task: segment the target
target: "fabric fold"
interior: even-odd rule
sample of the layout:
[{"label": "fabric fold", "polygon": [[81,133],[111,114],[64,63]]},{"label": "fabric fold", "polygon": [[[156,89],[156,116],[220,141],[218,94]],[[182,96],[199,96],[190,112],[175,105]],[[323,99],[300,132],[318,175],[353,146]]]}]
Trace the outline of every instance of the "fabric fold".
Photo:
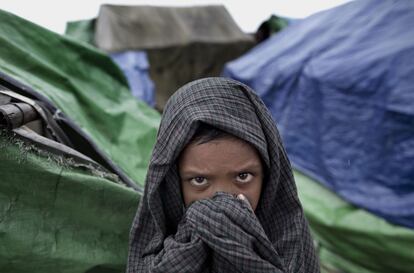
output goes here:
[{"label": "fabric fold", "polygon": [[215,257],[213,261],[219,260],[223,262],[214,264],[213,263],[212,268],[216,266],[218,271],[236,270],[236,272],[285,272],[279,256],[266,235],[260,223],[254,214],[248,207],[244,201],[240,200],[229,194],[225,193],[218,193],[211,199],[207,199],[194,202],[187,211],[185,216],[187,220],[191,225],[194,233],[200,236],[201,240],[210,248],[212,249]]},{"label": "fabric fold", "polygon": [[[208,268],[207,261],[209,250],[202,240],[197,234],[193,233],[192,225],[186,222],[185,217],[178,227],[176,234],[171,235],[164,239],[163,247],[158,253],[146,253],[143,257],[143,262],[147,271],[144,272],[160,273],[165,272],[177,273],[210,272],[205,270]],[[138,272],[143,272],[136,268],[129,268]]]}]

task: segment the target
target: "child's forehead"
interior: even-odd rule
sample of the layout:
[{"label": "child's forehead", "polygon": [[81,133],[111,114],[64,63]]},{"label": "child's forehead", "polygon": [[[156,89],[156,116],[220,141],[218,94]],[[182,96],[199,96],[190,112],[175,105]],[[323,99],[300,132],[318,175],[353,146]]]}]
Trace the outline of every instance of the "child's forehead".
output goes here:
[{"label": "child's forehead", "polygon": [[198,138],[193,139],[186,143],[180,151],[174,163],[179,164],[185,153],[187,157],[198,159],[202,155],[208,154],[207,159],[212,160],[226,158],[230,161],[234,161],[234,159],[238,159],[245,155],[244,158],[248,158],[255,157],[262,168],[267,169],[268,167],[264,158],[263,159],[262,151],[253,144],[246,140],[234,135],[226,133],[218,137],[208,139]]},{"label": "child's forehead", "polygon": [[195,141],[188,144],[182,151],[178,160],[180,165],[192,166],[191,165],[202,167],[207,164],[213,165],[216,164],[221,164],[223,168],[228,167],[234,168],[238,166],[242,167],[245,165],[262,165],[262,160],[260,154],[254,146],[239,138],[232,136],[225,136],[200,143]]}]

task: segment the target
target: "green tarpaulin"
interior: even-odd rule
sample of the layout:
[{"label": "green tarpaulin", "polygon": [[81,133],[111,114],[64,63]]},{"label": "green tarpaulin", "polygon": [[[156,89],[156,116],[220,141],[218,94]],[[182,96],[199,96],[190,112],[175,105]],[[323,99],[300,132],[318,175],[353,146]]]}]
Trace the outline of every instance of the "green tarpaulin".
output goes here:
[{"label": "green tarpaulin", "polygon": [[107,55],[89,46],[80,44],[70,39],[56,34],[8,13],[0,11],[0,71],[25,84],[49,98],[58,108],[78,124],[115,163],[129,175],[136,182],[143,185],[148,161],[154,141],[159,121],[159,114],[144,103],[136,100],[130,93],[127,83],[122,73]]},{"label": "green tarpaulin", "polygon": [[314,237],[318,243],[318,252],[324,268],[337,269],[341,271],[328,271],[331,272],[368,273],[414,272],[414,230],[390,224],[383,219],[373,215],[348,203],[318,183],[298,172],[294,172],[300,198],[307,218],[310,224]]},{"label": "green tarpaulin", "polygon": [[[35,144],[22,140],[9,131],[2,131],[0,137],[0,272],[16,273],[21,272],[72,272],[124,272],[126,261],[129,228],[139,200],[139,193],[120,184],[117,176],[68,156],[52,153]],[[45,96],[80,127],[111,160],[139,185],[143,185],[149,159],[160,118],[158,113],[141,102],[136,101],[129,92],[124,76],[107,55],[95,49],[49,31],[4,11],[0,11],[0,72]]]},{"label": "green tarpaulin", "polygon": [[79,41],[81,41],[89,44],[95,46],[94,39],[94,38],[96,19],[92,19],[88,20],[84,20],[69,22],[67,23],[65,33],[70,37],[72,37]]},{"label": "green tarpaulin", "polygon": [[139,199],[137,192],[115,183],[103,173],[99,174],[65,158],[45,152],[34,146],[22,142],[3,132],[0,139],[0,272],[9,273],[73,273],[94,272],[99,273],[124,272],[128,247],[128,233]]}]

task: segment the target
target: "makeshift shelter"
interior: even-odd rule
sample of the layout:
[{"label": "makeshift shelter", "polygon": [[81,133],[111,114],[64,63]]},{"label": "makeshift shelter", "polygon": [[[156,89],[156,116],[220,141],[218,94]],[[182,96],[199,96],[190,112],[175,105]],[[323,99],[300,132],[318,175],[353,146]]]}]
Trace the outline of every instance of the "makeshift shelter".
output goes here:
[{"label": "makeshift shelter", "polygon": [[277,123],[293,166],[303,174],[302,178],[311,178],[329,188],[332,192],[315,183],[303,183],[302,179],[297,180],[303,206],[319,245],[322,264],[342,272],[413,272],[414,252],[412,248],[414,236],[414,137],[414,95],[412,91],[414,84],[414,62],[414,29],[407,27],[414,22],[414,4],[409,1],[386,1],[382,2],[361,0],[352,2],[311,16],[295,23],[257,46],[247,54],[225,66],[224,75],[243,82],[255,89],[271,111]]},{"label": "makeshift shelter", "polygon": [[145,6],[126,6],[102,5],[97,18],[92,20],[68,23],[67,34],[85,41],[91,41],[93,35],[93,44],[105,51],[110,53],[137,50],[146,52],[148,56],[150,78],[154,81],[155,87],[156,107],[161,110],[168,99],[174,91],[187,82],[203,77],[219,75],[225,63],[240,56],[254,45],[254,38],[242,32],[224,6],[165,7]]},{"label": "makeshift shelter", "polygon": [[414,169],[413,165],[414,159],[414,95],[412,91],[414,84],[414,62],[414,28],[407,28],[414,20],[414,3],[409,1],[390,2],[363,1],[354,2],[314,15],[291,26],[257,47],[248,54],[227,65],[225,74],[248,84],[258,92],[280,126],[289,155],[294,165],[305,173],[318,180],[348,201],[394,223],[414,228]]},{"label": "makeshift shelter", "polygon": [[0,272],[124,272],[128,247],[128,233],[142,190],[147,166],[160,118],[156,111],[132,97],[123,74],[107,55],[97,50],[56,34],[6,12],[0,11],[0,129]]}]

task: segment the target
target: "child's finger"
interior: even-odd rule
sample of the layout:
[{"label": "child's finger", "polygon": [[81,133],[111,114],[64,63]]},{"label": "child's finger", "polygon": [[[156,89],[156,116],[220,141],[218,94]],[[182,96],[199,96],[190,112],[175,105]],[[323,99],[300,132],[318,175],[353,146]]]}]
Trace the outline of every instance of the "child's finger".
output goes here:
[{"label": "child's finger", "polygon": [[237,197],[239,199],[245,202],[250,210],[253,212],[252,206],[251,205],[248,199],[242,194],[238,194]]}]

